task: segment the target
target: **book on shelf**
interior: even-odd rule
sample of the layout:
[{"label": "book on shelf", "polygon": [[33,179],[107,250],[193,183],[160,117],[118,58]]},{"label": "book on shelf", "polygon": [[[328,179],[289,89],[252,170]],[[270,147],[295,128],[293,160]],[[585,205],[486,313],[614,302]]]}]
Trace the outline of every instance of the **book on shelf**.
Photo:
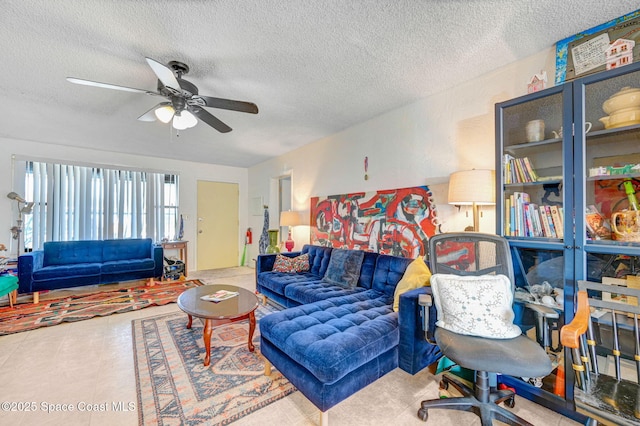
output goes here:
[{"label": "book on shelf", "polygon": [[526,236],[532,237],[536,237],[536,231],[534,223],[534,220],[532,212],[533,209],[531,204],[525,204],[523,207],[524,212],[524,216],[526,228]]},{"label": "book on shelf", "polygon": [[517,162],[520,172],[521,178],[521,182],[533,182],[532,178],[529,173],[527,169],[523,158],[517,158]]},{"label": "book on shelf", "polygon": [[531,214],[533,222],[534,234],[535,237],[545,237],[541,221],[540,212],[539,207],[535,204],[530,204],[531,208]]},{"label": "book on shelf", "polygon": [[555,235],[551,233],[551,228],[549,224],[546,212],[546,206],[542,205],[541,205],[539,209],[539,216],[541,224],[543,231],[543,236],[547,238],[555,238]]},{"label": "book on shelf", "polygon": [[503,169],[504,177],[503,175],[504,182],[505,184],[509,184],[513,183],[512,181],[511,160],[514,157],[509,154],[504,154],[503,157]]},{"label": "book on shelf", "polygon": [[[558,234],[558,225],[562,231],[562,208],[557,206],[541,205],[532,202],[528,193],[516,191],[505,199],[505,211],[504,236],[544,238],[562,238],[562,234]],[[553,214],[554,209],[556,217],[554,221]]]},{"label": "book on shelf", "polygon": [[531,182],[535,182],[538,181],[538,177],[536,172],[528,157],[524,157],[523,160],[525,164],[525,166],[530,176],[531,180]]},{"label": "book on shelf", "polygon": [[511,200],[508,196],[505,200],[504,223],[505,232],[505,236],[511,236]]},{"label": "book on shelf", "polygon": [[201,300],[216,302],[218,302],[232,298],[239,295],[239,292],[223,290],[219,290],[214,293],[206,295],[200,296]]},{"label": "book on shelf", "polygon": [[533,166],[531,161],[528,157],[516,158],[509,154],[504,154],[504,180],[506,184],[535,182],[539,179]]},{"label": "book on shelf", "polygon": [[552,205],[550,208],[552,220],[556,231],[557,237],[561,239],[564,237],[563,230],[563,221],[560,208],[558,206]]},{"label": "book on shelf", "polygon": [[545,219],[549,227],[550,231],[551,238],[558,238],[557,233],[554,226],[551,214],[550,206],[549,205],[545,205],[544,207],[545,211]]}]

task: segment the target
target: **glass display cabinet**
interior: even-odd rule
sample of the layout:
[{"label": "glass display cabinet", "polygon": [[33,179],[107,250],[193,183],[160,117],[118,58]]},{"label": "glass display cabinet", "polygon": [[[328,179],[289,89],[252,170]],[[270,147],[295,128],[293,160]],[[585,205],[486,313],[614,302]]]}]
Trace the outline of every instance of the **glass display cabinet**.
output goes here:
[{"label": "glass display cabinet", "polygon": [[[640,63],[586,77],[496,105],[496,205],[497,231],[509,240],[513,256],[517,288],[516,299],[544,307],[542,313],[516,307],[517,320],[523,329],[547,349],[555,368],[549,377],[528,380],[505,377],[504,383],[516,387],[519,394],[577,419],[581,419],[573,410],[573,374],[569,356],[560,345],[558,329],[573,318],[576,281],[583,279],[615,285],[640,286],[640,216],[636,193],[640,191]],[[625,354],[623,349],[623,355],[633,360],[633,352]],[[618,300],[622,303],[637,303],[637,301]],[[617,298],[613,290],[607,297]]]}]

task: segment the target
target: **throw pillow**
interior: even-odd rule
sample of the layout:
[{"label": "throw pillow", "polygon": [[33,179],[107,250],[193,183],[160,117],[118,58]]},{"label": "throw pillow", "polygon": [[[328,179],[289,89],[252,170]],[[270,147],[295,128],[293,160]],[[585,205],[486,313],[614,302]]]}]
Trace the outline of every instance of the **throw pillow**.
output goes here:
[{"label": "throw pillow", "polygon": [[291,273],[295,272],[294,263],[293,259],[289,257],[279,254],[277,254],[272,271],[276,272],[280,272]]},{"label": "throw pillow", "polygon": [[328,266],[322,281],[347,288],[356,286],[359,278],[361,266],[364,258],[364,252],[357,250],[350,250],[334,249],[332,251]]},{"label": "throw pillow", "polygon": [[444,274],[434,274],[431,278],[431,284],[434,301],[438,314],[436,325],[456,333],[498,339],[505,339],[517,337],[521,334],[520,328],[513,324],[514,314],[512,307],[513,301],[512,285],[507,277],[502,275],[463,276]]},{"label": "throw pillow", "polygon": [[410,263],[404,273],[403,276],[395,288],[393,309],[396,313],[399,308],[399,299],[400,295],[410,290],[429,285],[429,281],[431,276],[431,272],[421,256]]},{"label": "throw pillow", "polygon": [[294,257],[293,262],[294,268],[296,272],[305,272],[310,270],[309,255],[308,253]]},{"label": "throw pillow", "polygon": [[309,259],[309,255],[305,254],[294,257],[290,257],[279,254],[277,254],[272,271],[276,272],[293,273],[309,271],[310,270]]}]

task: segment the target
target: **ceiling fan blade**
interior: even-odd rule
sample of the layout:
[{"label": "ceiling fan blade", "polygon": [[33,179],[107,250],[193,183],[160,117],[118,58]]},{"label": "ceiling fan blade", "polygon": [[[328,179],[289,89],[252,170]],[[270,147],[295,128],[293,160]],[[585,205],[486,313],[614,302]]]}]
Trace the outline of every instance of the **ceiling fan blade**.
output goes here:
[{"label": "ceiling fan blade", "polygon": [[156,114],[155,113],[156,109],[157,109],[164,106],[171,105],[171,103],[169,102],[163,102],[156,105],[152,108],[139,117],[138,118],[139,121],[152,122],[157,120]]},{"label": "ceiling fan blade", "polygon": [[189,105],[188,110],[201,120],[220,132],[225,133],[229,132],[233,129],[227,125],[211,114],[205,110],[197,106]]},{"label": "ceiling fan blade", "polygon": [[173,71],[165,65],[153,59],[147,57],[146,60],[158,78],[162,83],[166,87],[168,87],[176,90],[182,92],[181,87]]},{"label": "ceiling fan blade", "polygon": [[196,97],[200,98],[205,101],[205,106],[210,107],[230,110],[248,113],[258,114],[258,108],[256,104],[249,102],[239,101],[227,99],[205,96],[199,95],[195,95],[194,98]]},{"label": "ceiling fan blade", "polygon": [[146,90],[117,85],[87,80],[71,77],[66,77],[67,81],[71,82],[71,83],[90,86],[108,89],[112,89],[137,93],[141,93],[158,96],[163,96],[159,93]]}]

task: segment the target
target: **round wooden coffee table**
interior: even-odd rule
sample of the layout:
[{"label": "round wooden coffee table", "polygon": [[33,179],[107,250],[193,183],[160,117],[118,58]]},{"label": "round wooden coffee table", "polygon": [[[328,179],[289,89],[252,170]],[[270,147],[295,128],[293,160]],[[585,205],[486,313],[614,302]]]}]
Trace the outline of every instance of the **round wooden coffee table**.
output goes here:
[{"label": "round wooden coffee table", "polygon": [[[206,354],[203,365],[207,367],[210,363],[212,327],[220,325],[249,319],[249,326],[248,349],[253,353],[254,347],[252,340],[256,324],[254,312],[257,308],[259,303],[255,294],[245,289],[230,285],[206,285],[188,289],[178,297],[177,304],[188,316],[187,328],[191,329],[193,317],[202,319],[204,326],[203,337]],[[219,302],[201,300],[201,296],[212,294],[220,290],[225,290],[240,293],[236,296]]]}]

